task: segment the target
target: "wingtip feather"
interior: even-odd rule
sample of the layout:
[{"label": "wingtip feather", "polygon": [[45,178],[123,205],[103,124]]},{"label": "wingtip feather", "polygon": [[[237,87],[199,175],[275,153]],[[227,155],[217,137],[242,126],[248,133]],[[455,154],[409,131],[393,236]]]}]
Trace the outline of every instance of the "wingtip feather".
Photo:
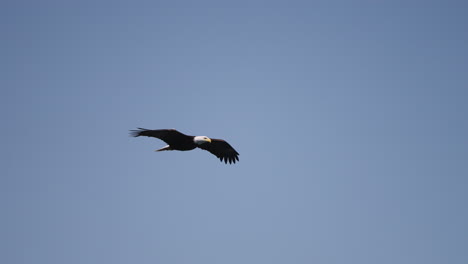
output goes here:
[{"label": "wingtip feather", "polygon": [[149,129],[141,128],[138,127],[137,130],[130,130],[130,136],[136,137],[141,136],[141,132],[146,131]]}]

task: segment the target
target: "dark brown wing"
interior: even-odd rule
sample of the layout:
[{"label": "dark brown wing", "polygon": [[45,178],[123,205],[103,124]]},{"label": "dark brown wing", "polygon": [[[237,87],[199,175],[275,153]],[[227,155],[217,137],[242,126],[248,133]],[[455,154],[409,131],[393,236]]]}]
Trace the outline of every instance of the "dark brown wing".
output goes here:
[{"label": "dark brown wing", "polygon": [[238,156],[239,154],[230,144],[225,141],[221,139],[211,139],[211,143],[206,143],[199,146],[198,147],[202,149],[206,150],[213,154],[220,159],[220,160],[225,162],[225,163],[229,162],[230,164],[240,160],[239,159]]},{"label": "dark brown wing", "polygon": [[131,135],[135,137],[142,136],[152,137],[160,139],[167,143],[169,145],[177,145],[177,143],[184,142],[193,138],[193,136],[189,136],[182,133],[174,129],[165,129],[151,130],[142,128],[138,128],[138,130],[131,130]]}]

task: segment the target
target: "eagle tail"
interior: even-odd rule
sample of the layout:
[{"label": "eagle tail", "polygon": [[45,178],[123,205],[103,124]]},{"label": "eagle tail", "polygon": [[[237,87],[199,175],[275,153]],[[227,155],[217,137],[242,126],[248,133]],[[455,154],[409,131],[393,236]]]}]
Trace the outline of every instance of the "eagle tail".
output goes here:
[{"label": "eagle tail", "polygon": [[173,149],[169,146],[171,145],[168,145],[164,147],[154,151],[158,152],[161,151],[171,150]]}]

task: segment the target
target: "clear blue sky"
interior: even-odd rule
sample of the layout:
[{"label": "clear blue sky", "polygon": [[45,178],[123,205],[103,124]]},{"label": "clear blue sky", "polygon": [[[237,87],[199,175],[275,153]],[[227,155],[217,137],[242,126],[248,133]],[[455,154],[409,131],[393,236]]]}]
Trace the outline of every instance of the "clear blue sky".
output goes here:
[{"label": "clear blue sky", "polygon": [[[458,1],[404,1],[53,1],[6,1],[0,5],[1,37],[1,93],[0,262],[9,264],[158,263],[170,264],[309,263],[410,264],[468,263],[468,123],[468,4]],[[165,144],[157,139],[128,137],[128,130],[136,128],[176,128],[185,133],[227,139],[240,153],[240,163],[227,166],[205,151],[154,153]]]}]

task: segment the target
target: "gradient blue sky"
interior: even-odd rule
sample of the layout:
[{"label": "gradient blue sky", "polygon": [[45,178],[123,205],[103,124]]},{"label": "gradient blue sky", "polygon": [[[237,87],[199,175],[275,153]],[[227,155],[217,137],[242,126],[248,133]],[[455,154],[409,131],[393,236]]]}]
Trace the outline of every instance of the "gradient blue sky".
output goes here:
[{"label": "gradient blue sky", "polygon": [[[303,263],[415,264],[468,263],[468,142],[468,15],[468,4],[458,1],[406,1],[153,1],[5,1],[0,4],[1,56],[1,175],[0,262],[9,264],[156,263],[174,264]],[[188,134],[227,139],[240,153],[239,164],[224,165],[205,151],[154,153],[165,144],[157,139],[128,137],[128,130],[136,128],[176,128]]]}]

